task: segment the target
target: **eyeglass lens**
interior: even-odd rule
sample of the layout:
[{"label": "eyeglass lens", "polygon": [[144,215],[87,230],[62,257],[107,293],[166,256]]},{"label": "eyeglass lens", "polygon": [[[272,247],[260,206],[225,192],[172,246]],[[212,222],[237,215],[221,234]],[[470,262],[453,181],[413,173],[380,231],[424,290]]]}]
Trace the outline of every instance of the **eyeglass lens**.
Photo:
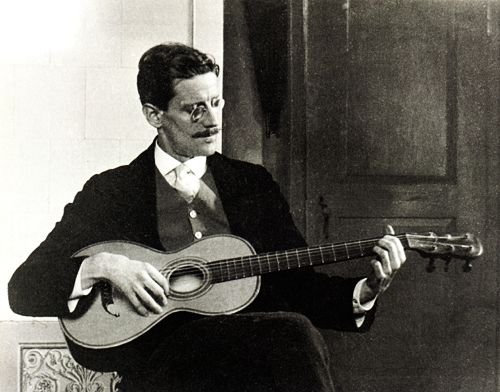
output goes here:
[{"label": "eyeglass lens", "polygon": [[[199,105],[195,107],[191,113],[191,120],[192,122],[196,122],[200,120],[208,110],[206,106],[204,105]],[[221,109],[224,105],[225,101],[221,98],[217,98],[217,99],[212,100],[211,104],[212,108],[217,109]]]}]

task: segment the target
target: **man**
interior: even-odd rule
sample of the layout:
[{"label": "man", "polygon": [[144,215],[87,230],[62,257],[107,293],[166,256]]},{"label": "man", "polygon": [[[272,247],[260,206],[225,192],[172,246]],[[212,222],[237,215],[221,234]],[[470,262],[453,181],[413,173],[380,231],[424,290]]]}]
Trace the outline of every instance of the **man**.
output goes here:
[{"label": "man", "polygon": [[[81,248],[101,241],[125,239],[157,249],[173,251],[209,235],[230,233],[242,237],[252,244],[257,253],[301,247],[306,244],[293,223],[288,206],[277,185],[263,167],[223,157],[215,151],[220,131],[220,110],[224,105],[217,84],[219,67],[208,55],[181,44],[162,44],[149,49],[140,60],[137,84],[145,118],[159,133],[153,144],[130,164],[107,171],[91,178],[66,208],[62,219],[44,241],[15,272],[9,284],[9,298],[12,309],[21,314],[36,316],[68,316],[97,283],[105,281],[124,294],[136,311],[144,317],[162,312],[169,299],[169,282],[157,269],[142,260],[132,260],[123,255],[101,252],[89,257],[71,257]],[[317,327],[357,331],[367,330],[372,320],[374,303],[377,296],[386,289],[405,259],[403,247],[396,237],[386,234],[374,249],[379,258],[372,261],[372,271],[367,279],[351,279],[331,278],[308,269],[269,274],[263,277],[260,292],[254,301],[238,314],[207,317],[178,313],[161,322],[145,335],[132,342],[133,354],[123,355],[118,348],[112,366],[104,361],[85,359],[87,365],[98,369],[119,371],[123,377],[123,388],[128,391],[333,391],[328,354]]]}]

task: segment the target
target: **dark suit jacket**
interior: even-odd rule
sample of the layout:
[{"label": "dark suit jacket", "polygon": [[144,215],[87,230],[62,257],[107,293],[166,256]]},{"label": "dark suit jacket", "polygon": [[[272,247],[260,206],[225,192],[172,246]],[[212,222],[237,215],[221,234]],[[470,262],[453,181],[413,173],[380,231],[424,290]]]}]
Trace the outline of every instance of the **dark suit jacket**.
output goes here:
[{"label": "dark suit jacket", "polygon": [[[87,182],[72,202],[65,207],[64,215],[46,239],[15,272],[9,283],[9,299],[11,307],[16,313],[33,316],[63,316],[68,314],[67,300],[72,290],[82,259],[70,257],[80,249],[96,242],[111,240],[126,240],[140,243],[158,249],[163,249],[157,232],[154,150],[154,143],[129,165],[119,167],[94,176]],[[263,167],[213,154],[207,162],[212,172],[232,233],[249,241],[258,253],[305,246],[305,242],[292,221],[288,205],[281,194],[278,186]],[[308,269],[267,275],[263,277],[261,290],[257,298],[245,311],[292,311],[304,314],[318,327],[357,331],[352,314],[352,293],[356,279],[331,278]],[[369,316],[362,329],[367,329],[371,321]]]}]

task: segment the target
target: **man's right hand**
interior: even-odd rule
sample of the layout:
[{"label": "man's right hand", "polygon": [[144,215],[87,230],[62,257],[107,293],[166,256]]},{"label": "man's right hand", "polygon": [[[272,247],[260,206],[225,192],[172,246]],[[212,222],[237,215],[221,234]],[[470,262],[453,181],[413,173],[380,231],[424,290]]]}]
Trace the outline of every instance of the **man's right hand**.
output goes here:
[{"label": "man's right hand", "polygon": [[164,310],[161,308],[167,304],[167,297],[169,290],[167,279],[154,267],[150,264],[145,262],[130,259],[126,256],[103,252],[89,257],[83,261],[82,266],[81,284],[83,289],[89,288],[99,281],[108,281],[125,295],[138,313],[144,316],[148,316],[150,312],[159,314]]}]

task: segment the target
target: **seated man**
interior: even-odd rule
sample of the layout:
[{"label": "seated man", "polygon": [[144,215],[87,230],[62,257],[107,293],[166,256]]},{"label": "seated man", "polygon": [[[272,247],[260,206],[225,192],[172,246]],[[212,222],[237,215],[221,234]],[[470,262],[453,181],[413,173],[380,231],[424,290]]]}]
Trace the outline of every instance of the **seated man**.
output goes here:
[{"label": "seated man", "polygon": [[[211,235],[232,234],[247,240],[258,253],[302,247],[307,244],[293,223],[287,204],[273,179],[263,167],[228,158],[216,152],[217,139],[221,136],[220,111],[224,103],[218,88],[219,67],[211,57],[185,45],[173,43],[155,46],[146,52],[140,60],[137,84],[145,118],[158,132],[150,147],[129,164],[93,176],[65,209],[63,217],[44,241],[15,272],[9,283],[9,301],[14,312],[32,316],[68,316],[96,284],[104,281],[123,294],[143,318],[162,313],[169,300],[169,280],[148,262],[108,252],[100,252],[88,257],[71,257],[80,249],[101,241],[126,240],[161,250],[173,251]],[[117,347],[110,359],[97,356],[79,358],[85,365],[98,370],[118,370],[123,378],[121,389],[128,391],[334,391],[334,385],[330,374],[328,351],[316,327],[355,331],[365,331],[372,321],[375,298],[387,288],[395,273],[405,261],[405,253],[399,240],[390,234],[378,240],[370,275],[364,279],[344,279],[320,274],[309,268],[267,274],[263,276],[259,293],[253,302],[236,314],[204,317],[183,312],[173,314],[127,345],[127,352]]]}]

